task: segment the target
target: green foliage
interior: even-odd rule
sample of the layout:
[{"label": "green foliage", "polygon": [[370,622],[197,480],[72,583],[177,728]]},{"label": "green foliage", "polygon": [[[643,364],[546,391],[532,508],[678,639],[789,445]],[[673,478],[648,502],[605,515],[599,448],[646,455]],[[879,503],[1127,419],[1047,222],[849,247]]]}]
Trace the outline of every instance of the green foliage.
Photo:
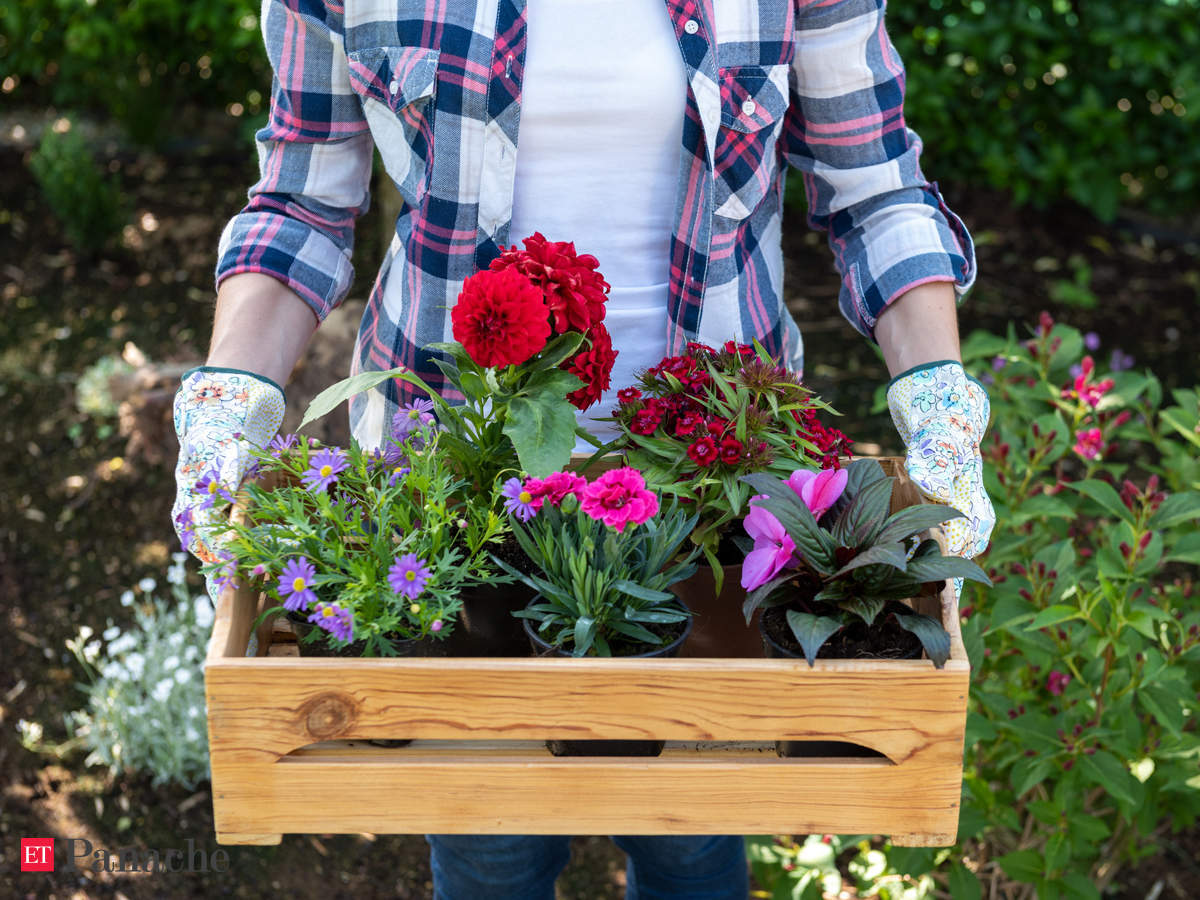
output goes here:
[{"label": "green foliage", "polygon": [[89,251],[100,249],[119,234],[126,218],[122,197],[114,181],[106,177],[93,158],[84,138],[74,128],[61,133],[48,128],[30,162],[30,167],[46,202],[63,227],[72,243],[82,250]]},{"label": "green foliage", "polygon": [[106,112],[122,123],[135,139],[148,142],[164,136],[177,117],[184,104],[223,108],[237,102],[251,116],[264,107],[270,75],[258,28],[259,5],[251,0],[139,0],[133,3],[110,0],[11,0],[0,6],[0,72],[19,78],[29,105],[47,101],[59,106]]},{"label": "green foliage", "polygon": [[966,364],[991,386],[992,421],[984,449],[988,487],[999,522],[983,562],[995,585],[985,592],[968,583],[963,595],[963,636],[974,670],[967,725],[965,783],[958,846],[948,851],[888,851],[888,859],[911,877],[930,873],[958,900],[979,899],[981,880],[1008,897],[1032,889],[1039,898],[1097,898],[1123,867],[1157,849],[1159,835],[1193,825],[1200,814],[1200,611],[1195,603],[1200,547],[1200,390],[1177,389],[1168,398],[1153,373],[1128,371],[1101,374],[1086,357],[1081,332],[1043,317],[1030,339],[975,333],[963,344]]},{"label": "green foliage", "polygon": [[167,576],[173,600],[159,599],[152,578],[139,584],[140,603],[131,590],[124,593],[121,604],[134,607],[134,626],[125,631],[111,624],[99,637],[86,625],[67,645],[89,676],[89,683],[82,686],[87,696],[87,707],[67,715],[68,729],[89,753],[87,763],[105,765],[114,773],[125,771],[148,773],[155,785],[176,783],[192,787],[209,776],[202,666],[204,648],[214,616],[208,596],[190,597],[186,585],[183,554],[177,554]]},{"label": "green foliage", "polygon": [[1084,3],[1061,0],[933,0],[927,3],[891,3],[888,8],[888,28],[908,70],[907,119],[926,141],[925,167],[940,179],[968,181],[1010,190],[1019,202],[1047,203],[1066,195],[1104,218],[1112,218],[1120,204],[1141,201],[1158,211],[1194,209],[1200,169],[1200,145],[1194,139],[1200,115],[1200,0],[1148,0],[1138,3],[1109,0]]},{"label": "green foliage", "polygon": [[566,496],[559,507],[546,500],[531,523],[513,522],[513,530],[523,550],[539,569],[540,575],[523,574],[499,559],[494,559],[503,569],[539,593],[530,607],[514,615],[536,622],[538,635],[553,646],[570,650],[574,656],[612,656],[614,644],[638,644],[650,649],[663,643],[662,637],[649,627],[686,621],[690,614],[667,588],[695,573],[699,547],[678,559],[672,559],[695,527],[696,519],[671,500],[644,523],[626,526],[621,533],[583,511],[574,495]]}]

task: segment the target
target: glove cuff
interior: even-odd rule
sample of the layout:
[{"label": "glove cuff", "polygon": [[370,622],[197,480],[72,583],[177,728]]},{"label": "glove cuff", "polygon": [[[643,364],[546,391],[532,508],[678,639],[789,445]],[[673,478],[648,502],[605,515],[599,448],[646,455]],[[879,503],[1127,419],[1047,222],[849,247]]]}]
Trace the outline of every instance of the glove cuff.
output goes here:
[{"label": "glove cuff", "polygon": [[174,403],[174,424],[182,449],[187,447],[187,439],[195,429],[224,437],[239,437],[261,448],[277,433],[284,417],[285,401],[282,389],[272,381],[252,373],[221,367],[204,366],[190,370],[183,375]]},{"label": "glove cuff", "polygon": [[902,440],[909,443],[917,433],[934,421],[955,418],[960,419],[960,429],[972,432],[977,441],[986,429],[990,413],[990,405],[986,391],[977,380],[967,375],[961,363],[953,359],[923,364],[900,374],[889,383],[887,394],[888,405],[893,421]]},{"label": "glove cuff", "polygon": [[230,367],[202,365],[188,370],[182,374],[181,380],[185,385],[190,377],[196,373],[213,374],[211,375],[230,374],[246,376],[263,382],[279,391],[286,403],[286,395],[284,389],[273,380],[263,375],[246,370]]}]

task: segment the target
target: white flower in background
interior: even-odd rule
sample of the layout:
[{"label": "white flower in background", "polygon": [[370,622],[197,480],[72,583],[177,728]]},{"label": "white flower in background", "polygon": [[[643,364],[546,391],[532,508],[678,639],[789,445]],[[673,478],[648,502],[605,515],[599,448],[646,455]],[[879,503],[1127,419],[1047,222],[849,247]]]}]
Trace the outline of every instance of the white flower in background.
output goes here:
[{"label": "white flower in background", "polygon": [[82,651],[85,661],[89,663],[94,663],[99,656],[102,645],[100,641],[94,640],[85,645]]},{"label": "white flower in background", "polygon": [[21,736],[21,744],[25,749],[33,751],[42,741],[44,732],[41,724],[37,722],[33,722],[23,719],[19,719],[17,723],[17,728]]},{"label": "white flower in background", "polygon": [[207,628],[212,625],[214,618],[214,611],[209,597],[205,595],[195,596],[194,603],[194,613],[198,625],[203,628]]},{"label": "white flower in background", "polygon": [[174,675],[175,680],[179,683],[185,683],[191,680],[192,676],[192,672],[186,668],[179,668],[175,670]]},{"label": "white flower in background", "polygon": [[[176,655],[172,655],[163,660],[163,667],[169,671],[176,669],[179,664],[179,660]],[[173,638],[179,635],[173,635],[170,642],[173,647],[177,643]]]},{"label": "white flower in background", "polygon": [[114,625],[102,631],[102,636],[105,641],[112,641],[121,634],[121,627]]},{"label": "white flower in background", "polygon": [[120,604],[124,607],[129,607],[133,605],[135,597],[132,590],[125,590],[120,596]]},{"label": "white flower in background", "polygon": [[138,583],[138,588],[145,593],[151,593],[157,588],[157,582],[152,578],[149,577],[141,579]]},{"label": "white flower in background", "polygon": [[137,644],[137,639],[132,632],[126,632],[110,642],[108,648],[108,652],[110,656],[117,656],[125,653],[132,649]]},{"label": "white flower in background", "polygon": [[133,652],[128,655],[124,661],[129,671],[130,675],[133,679],[140,679],[144,673],[145,659],[141,653]]},{"label": "white flower in background", "polygon": [[151,694],[154,700],[160,703],[165,703],[171,695],[173,685],[171,681],[165,679],[156,685]]},{"label": "white flower in background", "polygon": [[86,641],[94,635],[94,631],[90,626],[84,625],[79,630],[78,636],[81,641]]}]

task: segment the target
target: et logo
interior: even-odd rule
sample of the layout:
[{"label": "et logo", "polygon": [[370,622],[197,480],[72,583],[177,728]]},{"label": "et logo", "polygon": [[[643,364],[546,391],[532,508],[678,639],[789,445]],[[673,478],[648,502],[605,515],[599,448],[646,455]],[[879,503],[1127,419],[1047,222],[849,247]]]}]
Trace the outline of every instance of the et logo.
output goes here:
[{"label": "et logo", "polygon": [[21,838],[21,872],[51,872],[55,871],[54,858],[54,842],[52,838]]}]

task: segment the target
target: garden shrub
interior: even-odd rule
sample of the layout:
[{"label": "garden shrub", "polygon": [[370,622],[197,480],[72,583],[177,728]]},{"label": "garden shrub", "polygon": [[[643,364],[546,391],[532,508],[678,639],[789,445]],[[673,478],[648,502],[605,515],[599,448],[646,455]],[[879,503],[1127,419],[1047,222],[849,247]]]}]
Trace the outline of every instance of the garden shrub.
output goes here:
[{"label": "garden shrub", "polygon": [[190,788],[209,777],[202,661],[214,615],[207,595],[189,596],[185,575],[184,554],[177,554],[167,576],[173,600],[159,599],[153,578],[139,584],[140,601],[132,590],[123,595],[121,604],[134,607],[134,627],[124,631],[112,623],[97,637],[92,628],[84,626],[68,646],[92,679],[85,686],[87,707],[67,715],[68,731],[90,752],[86,763],[105,765],[113,772],[136,772],[150,775],[154,786],[173,782]]},{"label": "garden shrub", "polygon": [[[1200,538],[1200,391],[1177,389],[1167,398],[1152,372],[1100,371],[1087,352],[1098,340],[1043,316],[1030,338],[974,333],[963,345],[966,366],[991,385],[992,421],[983,449],[998,523],[982,563],[996,585],[988,590],[967,584],[962,601],[963,634],[973,668],[967,728],[965,778],[958,846],[947,851],[882,847],[889,867],[908,876],[909,888],[930,875],[957,900],[978,900],[982,883],[997,883],[1000,896],[1014,896],[1026,885],[1042,900],[1100,897],[1104,886],[1133,861],[1158,851],[1160,837],[1194,824],[1200,814],[1200,613],[1196,600]],[[765,853],[751,845],[751,859],[772,855],[779,870],[798,863],[785,844]]]},{"label": "garden shrub", "polygon": [[888,8],[889,31],[908,68],[907,119],[926,141],[925,169],[940,179],[980,183],[1011,191],[1017,201],[1041,204],[1067,196],[1108,220],[1122,203],[1143,202],[1156,211],[1193,211],[1200,182],[1200,143],[1194,139],[1200,117],[1200,0],[1090,0],[931,0],[927,3],[892,3]]},{"label": "garden shrub", "polygon": [[46,203],[59,221],[71,242],[82,251],[98,250],[119,234],[126,219],[123,197],[115,181],[106,176],[92,156],[85,139],[74,128],[61,132],[48,128],[30,160],[30,167]]},{"label": "garden shrub", "polygon": [[0,6],[0,78],[13,75],[23,83],[17,96],[30,106],[46,102],[65,107],[104,112],[121,122],[136,140],[148,143],[166,137],[186,137],[169,133],[184,104],[255,114],[264,106],[270,85],[270,73],[258,25],[259,5],[251,0],[141,0],[131,3],[114,0],[10,0]]}]

